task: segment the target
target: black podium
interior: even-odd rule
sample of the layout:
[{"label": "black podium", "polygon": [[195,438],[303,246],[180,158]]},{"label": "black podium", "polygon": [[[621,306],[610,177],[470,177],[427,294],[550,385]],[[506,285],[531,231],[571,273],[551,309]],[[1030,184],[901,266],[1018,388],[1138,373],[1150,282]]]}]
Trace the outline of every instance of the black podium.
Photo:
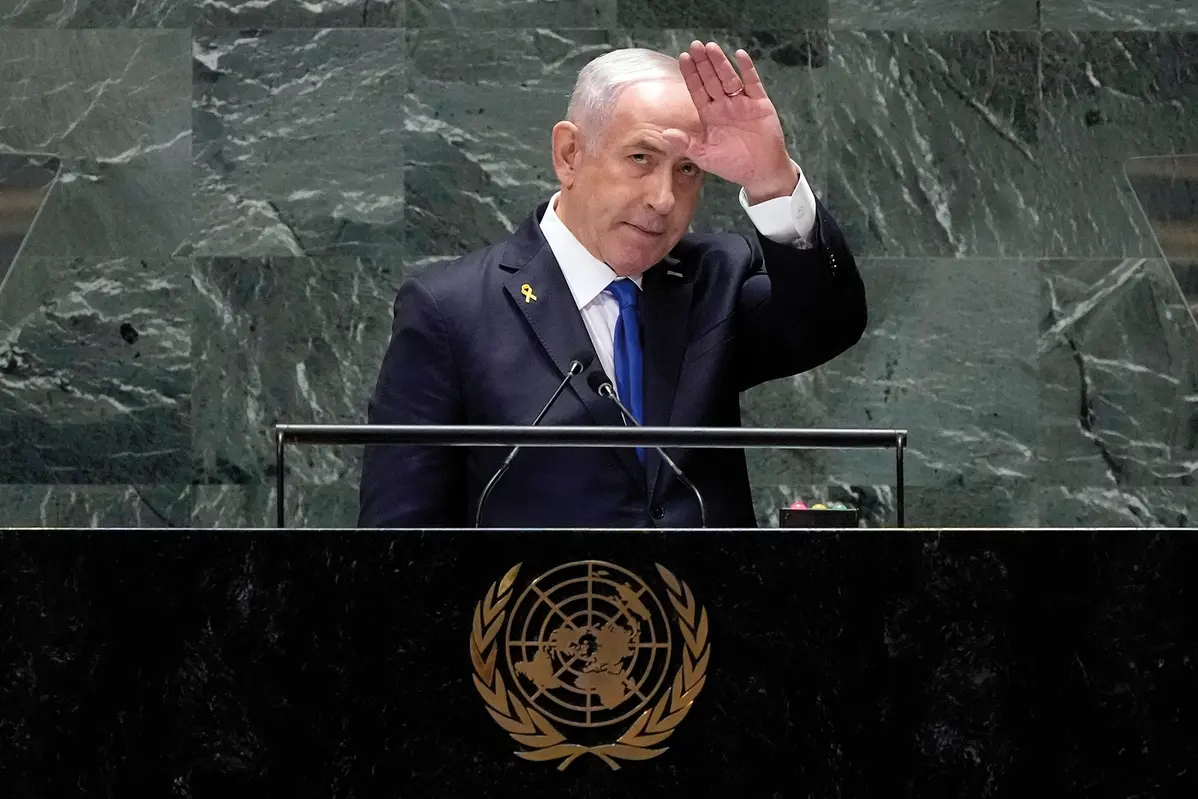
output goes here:
[{"label": "black podium", "polygon": [[1194,788],[1198,750],[1198,711],[1192,697],[1198,656],[1197,550],[1193,532],[1180,530],[712,530],[692,531],[24,530],[0,532],[0,796],[357,797],[742,797],[1173,796]]}]

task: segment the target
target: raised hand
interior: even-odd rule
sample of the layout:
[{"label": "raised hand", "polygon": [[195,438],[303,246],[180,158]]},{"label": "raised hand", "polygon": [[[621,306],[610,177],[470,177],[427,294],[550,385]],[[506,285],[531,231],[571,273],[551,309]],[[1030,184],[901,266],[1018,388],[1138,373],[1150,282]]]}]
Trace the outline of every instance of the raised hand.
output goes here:
[{"label": "raised hand", "polygon": [[742,49],[735,52],[740,71],[739,76],[719,44],[694,41],[679,59],[681,71],[698,112],[702,130],[698,137],[677,129],[665,131],[666,138],[705,171],[744,187],[751,203],[791,194],[798,180],[798,174],[788,153],[779,117],[767,94],[751,57]]}]

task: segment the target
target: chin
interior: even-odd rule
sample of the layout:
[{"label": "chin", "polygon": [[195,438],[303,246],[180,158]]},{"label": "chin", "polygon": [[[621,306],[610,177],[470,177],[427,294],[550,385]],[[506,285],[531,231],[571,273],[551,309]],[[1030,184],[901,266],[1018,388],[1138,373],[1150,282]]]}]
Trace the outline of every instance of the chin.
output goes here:
[{"label": "chin", "polygon": [[663,242],[657,246],[651,247],[624,244],[614,248],[613,257],[608,262],[614,271],[622,275],[633,275],[642,273],[661,261],[669,252],[672,246],[666,247]]},{"label": "chin", "polygon": [[629,276],[638,275],[646,271],[660,261],[664,254],[660,256],[642,252],[638,253],[626,252],[619,258],[609,263],[614,272],[622,276]]}]

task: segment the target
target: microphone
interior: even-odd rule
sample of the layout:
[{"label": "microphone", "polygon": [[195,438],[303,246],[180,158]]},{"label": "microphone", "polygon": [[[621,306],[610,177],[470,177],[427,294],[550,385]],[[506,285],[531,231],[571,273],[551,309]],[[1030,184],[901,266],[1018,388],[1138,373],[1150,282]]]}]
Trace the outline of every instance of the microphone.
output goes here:
[{"label": "microphone", "polygon": [[[590,352],[580,352],[571,361],[565,377],[532,423],[532,427],[538,425],[561,395],[572,378],[586,370],[593,362],[594,354]],[[511,450],[506,458],[481,492],[475,516],[475,527],[480,527],[483,510],[489,496],[500,479],[509,468],[521,446],[516,444]]]},{"label": "microphone", "polygon": [[[610,381],[604,373],[596,371],[588,375],[587,384],[600,396],[610,400],[618,407],[625,420],[635,426],[642,426],[618,398]],[[697,488],[686,476],[677,465],[664,451],[661,447],[654,446],[655,449],[684,486],[688,488],[695,496],[699,509],[701,521],[701,527],[706,528],[707,520],[704,501],[701,494]]]}]

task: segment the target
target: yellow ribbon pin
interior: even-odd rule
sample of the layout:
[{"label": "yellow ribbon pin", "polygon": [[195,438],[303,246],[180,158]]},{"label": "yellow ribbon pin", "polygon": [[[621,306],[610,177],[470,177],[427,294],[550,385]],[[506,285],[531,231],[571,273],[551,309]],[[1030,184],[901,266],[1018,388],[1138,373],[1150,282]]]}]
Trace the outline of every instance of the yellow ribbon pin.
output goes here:
[{"label": "yellow ribbon pin", "polygon": [[537,298],[533,291],[532,287],[528,284],[524,284],[521,288],[521,294],[524,296],[526,303],[537,300]]}]

